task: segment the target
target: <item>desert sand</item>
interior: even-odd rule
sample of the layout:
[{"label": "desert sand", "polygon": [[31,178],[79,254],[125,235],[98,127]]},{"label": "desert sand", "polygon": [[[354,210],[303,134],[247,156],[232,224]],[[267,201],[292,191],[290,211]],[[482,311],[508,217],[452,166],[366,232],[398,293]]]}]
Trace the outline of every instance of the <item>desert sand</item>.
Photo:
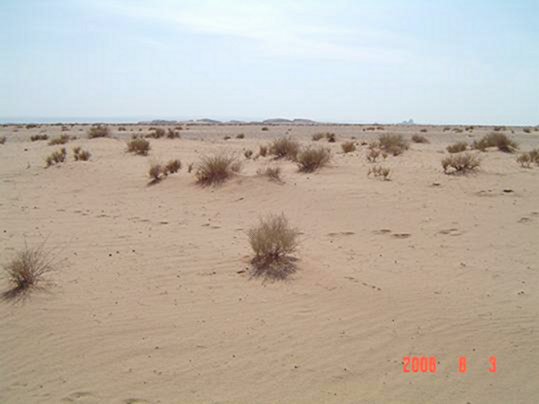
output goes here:
[{"label": "desert sand", "polygon": [[[523,168],[515,161],[516,155],[492,150],[482,153],[482,165],[475,175],[445,175],[440,164],[447,145],[459,140],[470,142],[492,131],[491,127],[477,127],[472,131],[444,131],[442,126],[384,126],[383,130],[365,130],[368,126],[270,126],[266,132],[256,125],[192,125],[181,131],[181,139],[150,139],[152,150],[147,158],[126,153],[126,141],[134,134],[147,134],[149,126],[125,124],[126,132],[111,124],[112,138],[86,139],[87,126],[76,124],[63,133],[60,126],[43,125],[36,128],[2,126],[0,132],[7,140],[0,148],[0,262],[7,263],[23,246],[43,243],[58,256],[57,269],[46,277],[50,284],[20,300],[0,302],[0,402],[5,403],[434,403],[539,403],[539,167]],[[283,212],[301,232],[297,271],[283,281],[251,276],[252,252],[245,232],[263,215]],[[246,159],[242,154],[285,134],[310,146],[312,133],[330,131],[337,135],[337,143],[316,142],[332,149],[331,165],[311,174],[299,173],[294,162],[266,157]],[[354,137],[358,143],[374,140],[382,133],[401,133],[407,138],[425,128],[429,144],[413,144],[401,155],[380,161],[391,170],[390,182],[368,177],[367,145],[348,155],[341,152],[341,143]],[[237,152],[244,166],[239,174],[219,187],[200,187],[186,167],[204,155],[221,151]],[[78,136],[67,144],[68,162],[45,169],[44,158],[61,146],[48,146],[46,141],[29,142],[31,134]],[[179,158],[183,165],[179,173],[148,187],[149,161]],[[437,373],[404,373],[403,362],[405,356],[436,357]],[[539,132],[507,127],[506,133],[525,150],[539,147]],[[269,165],[282,167],[283,184],[256,175],[257,170]],[[74,162],[70,152],[75,145],[93,153],[89,162]],[[467,373],[459,373],[459,357],[467,357]],[[489,372],[491,356],[497,357],[497,372]],[[1,274],[0,290],[10,287]]]}]

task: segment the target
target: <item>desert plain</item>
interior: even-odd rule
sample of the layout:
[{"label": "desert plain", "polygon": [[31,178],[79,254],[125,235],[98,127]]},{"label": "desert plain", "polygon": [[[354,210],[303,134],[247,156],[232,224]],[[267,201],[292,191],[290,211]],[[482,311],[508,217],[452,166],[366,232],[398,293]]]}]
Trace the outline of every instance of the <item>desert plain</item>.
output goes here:
[{"label": "desert plain", "polygon": [[[47,274],[45,285],[21,298],[0,300],[0,403],[539,403],[539,166],[523,167],[515,161],[519,152],[471,151],[481,157],[480,169],[466,175],[447,175],[440,166],[448,145],[460,141],[470,143],[493,131],[492,127],[399,126],[333,125],[247,125],[182,125],[178,139],[151,139],[148,157],[126,153],[126,143],[132,136],[149,134],[151,125],[109,125],[110,138],[87,139],[88,125],[41,125],[34,127],[3,125],[0,134],[7,139],[0,147],[0,262],[5,265],[23,246],[44,244],[58,258],[54,271]],[[284,214],[300,233],[296,271],[282,280],[253,275],[247,230],[268,213]],[[285,135],[305,146],[322,146],[331,149],[330,164],[312,173],[300,173],[294,161],[258,155],[259,147]],[[200,186],[194,179],[200,157],[222,152],[236,154],[242,170],[218,186]],[[369,143],[388,133],[401,135],[406,139],[421,133],[430,143],[410,143],[408,151],[371,163],[366,158]],[[179,159],[183,165],[179,172],[150,186],[147,172],[151,162]],[[507,127],[501,130],[525,151],[539,147],[539,131]],[[436,373],[403,372],[403,357],[436,357]],[[46,141],[29,141],[36,134],[77,137],[62,146],[49,146]],[[68,149],[67,162],[45,168],[45,158],[60,147]],[[389,181],[367,176],[368,169],[378,164],[391,169]],[[282,181],[273,181],[256,173],[268,166],[281,168]],[[71,149],[78,145],[92,154],[88,161],[73,161]],[[335,132],[336,142],[312,141],[313,133]],[[358,150],[344,154],[341,143],[354,140]],[[1,292],[10,287],[3,273],[0,277]],[[459,358],[466,357],[466,372],[459,372]],[[492,356],[496,358],[496,372],[490,372]]]}]

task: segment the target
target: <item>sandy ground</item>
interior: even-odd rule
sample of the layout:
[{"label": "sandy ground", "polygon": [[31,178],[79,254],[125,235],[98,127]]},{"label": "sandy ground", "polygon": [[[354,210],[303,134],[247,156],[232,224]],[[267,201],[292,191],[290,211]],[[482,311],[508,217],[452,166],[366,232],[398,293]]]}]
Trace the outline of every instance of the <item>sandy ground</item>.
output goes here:
[{"label": "sandy ground", "polygon": [[[44,132],[52,136],[62,133],[59,126],[32,128],[0,127],[6,143],[0,146],[0,256],[3,264],[27,243],[34,246],[46,239],[61,263],[49,277],[53,284],[21,301],[0,301],[0,403],[195,403],[202,402],[245,403],[287,402],[302,403],[538,403],[539,395],[539,167],[522,169],[512,155],[494,151],[483,153],[481,169],[475,176],[446,176],[440,166],[447,145],[455,141],[477,139],[493,128],[476,128],[470,133],[443,132],[441,127],[427,127],[430,144],[414,144],[401,156],[387,158],[382,164],[392,169],[391,182],[367,178],[366,146],[344,156],[339,144],[353,136],[359,141],[374,139],[381,133],[401,133],[410,138],[421,127],[385,126],[385,130],[365,131],[363,126],[272,126],[265,132],[258,126],[190,126],[179,140],[151,140],[152,150],[148,158],[126,154],[126,140],[134,133],[148,133],[148,127],[127,125],[125,133],[112,126],[114,139],[86,139],[87,126],[71,126],[65,133],[80,137],[67,144],[68,150],[79,145],[93,153],[89,162],[69,162],[44,170],[44,158],[58,147],[28,140],[31,135]],[[285,281],[270,281],[249,276],[251,252],[245,231],[268,212],[284,213],[302,233],[298,252],[299,270]],[[314,174],[300,174],[292,161],[245,160],[241,150],[252,149],[286,133],[308,146],[313,132],[335,131],[338,143],[319,142],[333,149],[332,165]],[[200,188],[185,168],[202,155],[222,150],[237,151],[244,164],[240,175],[218,188]],[[180,173],[148,187],[149,160],[179,158],[185,164]],[[403,358],[407,356],[436,356],[437,373],[403,373]],[[511,135],[524,151],[539,146],[539,132],[524,133],[519,127]],[[257,170],[270,164],[283,168],[283,185],[255,175]],[[467,357],[467,373],[458,373],[460,356]],[[497,373],[488,372],[491,355],[497,358]],[[0,289],[9,288],[2,273]]]}]

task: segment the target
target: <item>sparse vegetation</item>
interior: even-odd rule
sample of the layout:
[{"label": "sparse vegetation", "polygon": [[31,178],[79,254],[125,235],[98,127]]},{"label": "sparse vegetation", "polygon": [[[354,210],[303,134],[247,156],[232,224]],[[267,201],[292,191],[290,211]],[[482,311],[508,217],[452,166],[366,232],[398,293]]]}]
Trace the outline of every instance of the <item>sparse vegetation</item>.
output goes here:
[{"label": "sparse vegetation", "polygon": [[70,138],[68,135],[64,134],[50,140],[48,143],[48,145],[62,145],[67,143],[68,141],[69,143]]},{"label": "sparse vegetation", "polygon": [[211,156],[203,156],[198,166],[195,175],[198,183],[202,185],[216,185],[224,182],[231,177],[236,170],[240,168],[237,163],[238,163],[235,157],[227,154],[218,154]]},{"label": "sparse vegetation", "polygon": [[370,168],[366,176],[370,176],[371,174],[375,177],[382,177],[384,181],[385,180],[389,180],[389,176],[391,171],[389,168],[380,166],[375,166]]},{"label": "sparse vegetation", "polygon": [[180,138],[180,135],[176,130],[169,128],[167,131],[166,137],[169,139],[176,139]]},{"label": "sparse vegetation", "polygon": [[153,184],[154,183],[159,182],[166,173],[163,166],[159,163],[151,163],[150,168],[148,174],[151,179]]},{"label": "sparse vegetation", "polygon": [[415,143],[422,143],[424,144],[429,143],[429,140],[424,136],[416,134],[414,134],[411,139]]},{"label": "sparse vegetation", "polygon": [[2,267],[7,274],[7,278],[13,287],[2,294],[4,298],[13,298],[24,292],[28,292],[33,288],[38,287],[43,281],[46,274],[54,270],[53,261],[49,254],[44,251],[44,244],[30,249],[26,244],[24,249],[18,252],[14,258]]},{"label": "sparse vegetation", "polygon": [[458,133],[462,133],[463,131],[463,129],[461,128],[453,128],[453,132]]},{"label": "sparse vegetation", "polygon": [[268,147],[266,146],[261,146],[263,145],[259,146],[259,155],[263,157],[265,157],[266,156],[268,151]]},{"label": "sparse vegetation", "polygon": [[342,151],[345,153],[348,153],[356,151],[357,149],[355,142],[351,141],[349,141],[341,144]]},{"label": "sparse vegetation", "polygon": [[282,182],[280,175],[282,170],[278,167],[266,167],[268,168],[258,170],[257,173],[258,175],[265,176],[272,180],[279,182]]},{"label": "sparse vegetation", "polygon": [[368,151],[366,155],[367,160],[372,163],[376,162],[377,159],[381,154],[384,159],[387,157],[387,154],[381,150],[378,143],[377,142],[373,142],[369,144],[369,146]]},{"label": "sparse vegetation", "polygon": [[174,173],[176,173],[181,169],[182,165],[180,160],[178,159],[173,159],[175,160],[171,160],[165,165],[164,170],[166,175]]},{"label": "sparse vegetation", "polygon": [[225,135],[227,136],[223,136],[225,137],[223,138],[225,141],[231,139],[231,136]]},{"label": "sparse vegetation", "polygon": [[537,165],[539,165],[539,149],[534,149],[530,151],[522,153],[517,157],[517,161],[522,167],[527,168],[531,168],[531,166],[534,162]]},{"label": "sparse vegetation", "polygon": [[313,172],[325,166],[329,163],[330,159],[330,150],[322,147],[312,148],[308,147],[297,154],[297,163],[299,167],[299,171],[307,173]]},{"label": "sparse vegetation", "polygon": [[282,214],[280,215],[271,215],[260,219],[259,223],[248,231],[247,235],[255,256],[251,261],[255,270],[255,274],[264,275],[277,278],[284,278],[295,269],[293,262],[290,255],[294,253],[298,246],[298,239],[299,233],[296,229],[291,227],[286,217]]},{"label": "sparse vegetation", "polygon": [[131,140],[127,143],[127,151],[134,154],[139,155],[146,156],[148,153],[151,147],[150,148],[150,143],[145,139],[140,138],[136,138]]},{"label": "sparse vegetation", "polygon": [[3,144],[1,145],[5,144],[6,140],[6,138],[7,137],[3,136],[1,137],[0,138],[0,144]]},{"label": "sparse vegetation", "polygon": [[333,133],[326,133],[326,138],[329,143],[335,143],[336,141],[336,135]]},{"label": "sparse vegetation", "polygon": [[235,136],[237,137],[235,138],[240,139],[244,139],[245,137],[246,136],[242,133],[239,134]]},{"label": "sparse vegetation", "polygon": [[325,133],[316,133],[312,135],[312,140],[314,141],[318,141],[325,137]]},{"label": "sparse vegetation", "polygon": [[87,161],[91,157],[91,153],[87,151],[83,150],[79,147],[75,147],[73,150],[74,158],[75,161]]},{"label": "sparse vegetation", "polygon": [[67,153],[65,148],[63,148],[59,150],[54,152],[46,158],[46,167],[49,167],[53,165],[65,162],[66,157]]},{"label": "sparse vegetation", "polygon": [[27,129],[31,129],[36,128],[39,126],[36,124],[28,124],[24,127]]},{"label": "sparse vegetation", "polygon": [[188,173],[191,173],[193,169],[193,165],[194,167],[193,163],[190,163],[188,166]]},{"label": "sparse vegetation", "polygon": [[499,150],[503,152],[509,153],[513,153],[518,147],[518,145],[504,134],[500,133],[492,133],[485,136],[478,141],[474,141],[472,147],[477,150],[484,151],[489,147],[495,147]]},{"label": "sparse vegetation", "polygon": [[444,158],[441,163],[444,171],[447,174],[465,173],[476,170],[480,165],[480,158],[476,155],[468,152],[459,153],[453,154]]},{"label": "sparse vegetation", "polygon": [[465,151],[467,149],[468,145],[466,142],[458,142],[451,145],[447,146],[446,150],[451,154],[458,153]]},{"label": "sparse vegetation", "polygon": [[253,153],[253,151],[249,149],[244,151],[244,156],[248,159],[250,159],[252,157]]},{"label": "sparse vegetation", "polygon": [[300,149],[300,146],[298,142],[289,138],[282,137],[284,138],[275,139],[271,144],[269,149],[269,153],[277,158],[286,158],[293,161],[295,160]]},{"label": "sparse vegetation", "polygon": [[151,132],[144,137],[148,138],[159,139],[165,136],[166,133],[164,129],[162,128],[150,128]]},{"label": "sparse vegetation", "polygon": [[47,134],[38,134],[36,135],[32,135],[30,138],[30,139],[32,142],[37,141],[48,140],[48,138],[49,138]]},{"label": "sparse vegetation", "polygon": [[381,150],[386,152],[395,156],[402,154],[409,147],[408,142],[404,139],[402,135],[390,134],[384,134],[379,137],[379,146]]},{"label": "sparse vegetation", "polygon": [[428,131],[427,129],[423,128],[424,129],[420,129],[420,132],[425,133]]},{"label": "sparse vegetation", "polygon": [[531,134],[531,129],[529,128],[523,128],[523,130],[524,132],[529,134],[530,132]]},{"label": "sparse vegetation", "polygon": [[98,126],[93,126],[89,129],[88,136],[89,139],[99,138],[110,137],[110,131],[108,127],[104,125],[96,125]]},{"label": "sparse vegetation", "polygon": [[267,127],[262,127],[261,130],[263,131],[267,131],[270,129]]}]

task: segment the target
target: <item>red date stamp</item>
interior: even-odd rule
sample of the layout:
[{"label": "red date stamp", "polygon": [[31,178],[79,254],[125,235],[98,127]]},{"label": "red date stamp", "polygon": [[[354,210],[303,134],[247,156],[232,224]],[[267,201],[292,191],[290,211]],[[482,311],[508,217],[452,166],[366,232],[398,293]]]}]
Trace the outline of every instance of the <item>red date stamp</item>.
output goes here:
[{"label": "red date stamp", "polygon": [[[406,356],[403,360],[403,373],[436,373],[438,362],[436,356],[425,357],[427,356]],[[468,369],[468,362],[466,356],[460,356],[458,362],[458,366],[457,368],[460,373],[467,373]],[[490,356],[488,359],[488,365],[487,370],[491,373],[496,373],[497,369],[497,363],[496,356]]]}]

